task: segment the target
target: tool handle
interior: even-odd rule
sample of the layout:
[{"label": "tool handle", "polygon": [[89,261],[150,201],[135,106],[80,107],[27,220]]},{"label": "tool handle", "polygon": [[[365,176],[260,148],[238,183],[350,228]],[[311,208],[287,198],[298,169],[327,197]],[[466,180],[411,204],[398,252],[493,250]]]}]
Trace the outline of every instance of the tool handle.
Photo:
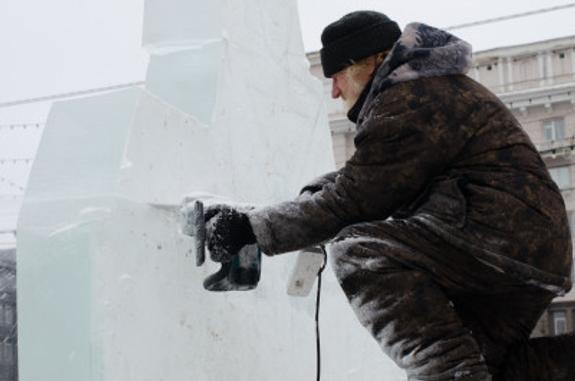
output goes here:
[{"label": "tool handle", "polygon": [[202,202],[198,200],[195,200],[191,212],[185,213],[186,219],[184,222],[184,233],[195,238],[196,265],[200,266],[204,264],[206,256],[205,254],[206,236],[206,224],[204,212],[204,206]]}]

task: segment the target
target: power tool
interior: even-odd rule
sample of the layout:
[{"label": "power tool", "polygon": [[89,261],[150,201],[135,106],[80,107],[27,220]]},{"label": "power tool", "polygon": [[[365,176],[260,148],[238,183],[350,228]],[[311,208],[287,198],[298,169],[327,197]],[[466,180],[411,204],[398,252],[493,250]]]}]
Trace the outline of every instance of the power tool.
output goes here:
[{"label": "power tool", "polygon": [[[261,271],[262,254],[257,245],[246,245],[231,262],[221,263],[220,270],[206,278],[203,283],[205,289],[211,291],[240,291],[251,290],[257,287],[260,279]],[[295,267],[288,284],[288,294],[292,296],[306,296],[311,292],[316,276],[318,280],[315,317],[316,331],[316,357],[317,365],[316,380],[320,380],[321,374],[321,359],[319,317],[321,286],[321,274],[325,268],[327,256],[324,245],[310,247],[300,252]],[[195,197],[192,200],[188,199],[184,201],[183,207],[170,204],[151,203],[153,207],[164,209],[172,211],[176,210],[180,218],[181,232],[186,235],[193,237],[195,241],[196,265],[201,266],[205,263],[206,257],[207,222],[205,218],[204,203]]]},{"label": "power tool", "polygon": [[[213,291],[243,291],[255,289],[260,279],[261,269],[261,252],[255,244],[246,246],[233,258],[232,262],[222,263],[220,270],[205,279],[203,285],[206,290]],[[207,232],[203,201],[196,200],[186,206],[181,210],[182,220],[182,233],[195,238],[196,260],[196,265],[201,266],[205,263],[206,231]]]}]

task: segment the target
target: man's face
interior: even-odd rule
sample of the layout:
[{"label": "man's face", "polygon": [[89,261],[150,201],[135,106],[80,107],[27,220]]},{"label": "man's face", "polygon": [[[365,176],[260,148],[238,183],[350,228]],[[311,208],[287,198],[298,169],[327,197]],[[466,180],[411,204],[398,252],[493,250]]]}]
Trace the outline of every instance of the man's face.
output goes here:
[{"label": "man's face", "polygon": [[374,68],[372,65],[361,65],[355,64],[344,69],[336,73],[331,77],[332,81],[332,86],[331,95],[333,99],[341,98],[345,105],[347,110],[351,109],[358,99],[365,87],[370,81]]}]

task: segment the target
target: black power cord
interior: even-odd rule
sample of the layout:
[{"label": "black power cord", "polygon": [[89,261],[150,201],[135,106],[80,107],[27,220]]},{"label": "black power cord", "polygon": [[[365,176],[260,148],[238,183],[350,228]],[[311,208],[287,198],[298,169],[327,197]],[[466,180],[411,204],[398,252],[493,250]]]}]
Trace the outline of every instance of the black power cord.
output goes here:
[{"label": "black power cord", "polygon": [[324,246],[322,245],[320,246],[323,257],[323,263],[321,267],[318,272],[318,281],[316,301],[315,323],[316,327],[316,361],[317,363],[316,380],[320,381],[321,375],[321,349],[320,334],[319,321],[320,301],[322,281],[322,273],[326,267],[327,261],[327,254]]}]

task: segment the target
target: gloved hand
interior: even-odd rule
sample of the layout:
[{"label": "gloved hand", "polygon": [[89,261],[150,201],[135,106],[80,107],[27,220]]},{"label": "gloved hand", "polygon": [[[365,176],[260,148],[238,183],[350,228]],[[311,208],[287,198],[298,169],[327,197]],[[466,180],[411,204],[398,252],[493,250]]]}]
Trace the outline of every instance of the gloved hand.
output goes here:
[{"label": "gloved hand", "polygon": [[245,245],[256,243],[256,238],[246,213],[242,212],[235,208],[225,205],[214,205],[207,208],[204,213],[206,222],[207,232],[207,245],[212,260],[216,262],[226,263],[231,261]]}]

